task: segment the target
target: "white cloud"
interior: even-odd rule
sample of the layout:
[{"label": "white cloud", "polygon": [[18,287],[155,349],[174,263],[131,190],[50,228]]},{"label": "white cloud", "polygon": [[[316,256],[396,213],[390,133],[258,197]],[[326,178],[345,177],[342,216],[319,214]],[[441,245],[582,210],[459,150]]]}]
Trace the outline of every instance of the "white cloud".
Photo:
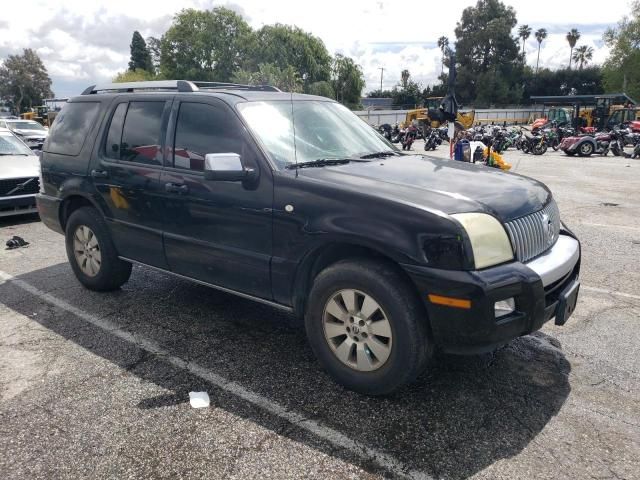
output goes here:
[{"label": "white cloud", "polygon": [[[81,85],[108,80],[127,67],[131,34],[136,28],[145,36],[159,36],[166,30],[173,15],[184,7],[209,8],[216,5],[227,5],[243,15],[254,28],[277,22],[296,25],[322,38],[331,53],[341,52],[353,57],[364,69],[368,90],[379,88],[380,67],[384,67],[384,88],[390,88],[398,81],[402,70],[408,67],[414,79],[426,85],[435,82],[440,72],[440,52],[435,45],[437,38],[444,34],[454,41],[454,29],[463,9],[476,3],[469,0],[451,0],[413,5],[383,0],[325,0],[319,3],[294,2],[283,0],[186,0],[175,2],[109,0],[52,2],[48,0],[25,0],[3,4],[0,25],[0,58],[25,48],[36,48],[52,76],[57,95],[73,95],[83,89]],[[608,52],[601,40],[605,28],[616,23],[629,9],[628,0],[609,0],[604,9],[601,2],[583,0],[577,15],[575,2],[515,0],[506,0],[516,11],[520,23],[526,23],[534,30],[544,26],[550,33],[541,48],[540,64],[552,68],[567,66],[570,50],[564,36],[569,29],[575,27],[584,33],[579,43],[594,47],[593,63],[602,63]],[[535,67],[537,44],[533,35],[526,44],[527,62]]]}]

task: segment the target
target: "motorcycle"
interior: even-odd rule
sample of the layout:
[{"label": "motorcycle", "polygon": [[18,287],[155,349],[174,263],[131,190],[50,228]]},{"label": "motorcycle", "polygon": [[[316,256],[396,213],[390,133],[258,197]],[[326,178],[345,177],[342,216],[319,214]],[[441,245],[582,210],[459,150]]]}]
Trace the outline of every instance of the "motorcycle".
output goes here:
[{"label": "motorcycle", "polygon": [[437,130],[438,129],[430,129],[430,131],[425,132],[425,143],[424,150],[426,151],[431,150],[435,150],[441,143],[442,145],[442,140]]},{"label": "motorcycle", "polygon": [[391,142],[394,143],[400,143],[404,140],[405,131],[404,129],[400,129],[398,124],[396,123],[393,128],[392,132]]},{"label": "motorcycle", "polygon": [[384,138],[390,141],[391,141],[392,137],[392,128],[390,124],[383,124],[378,127],[378,132],[382,134]]},{"label": "motorcycle", "polygon": [[413,124],[404,129],[404,136],[402,142],[402,150],[410,150],[414,141],[417,138],[418,130]]},{"label": "motorcycle", "polygon": [[535,155],[540,155],[545,154],[548,148],[546,137],[544,133],[539,133],[533,134],[527,131],[523,131],[522,139],[520,145],[523,153],[531,153]]},{"label": "motorcycle", "polygon": [[595,153],[604,156],[611,150],[614,155],[619,156],[624,153],[623,133],[615,129],[609,132],[603,132],[590,135],[575,136],[565,138],[559,147],[566,155],[570,156],[579,155],[577,156],[588,157]]}]

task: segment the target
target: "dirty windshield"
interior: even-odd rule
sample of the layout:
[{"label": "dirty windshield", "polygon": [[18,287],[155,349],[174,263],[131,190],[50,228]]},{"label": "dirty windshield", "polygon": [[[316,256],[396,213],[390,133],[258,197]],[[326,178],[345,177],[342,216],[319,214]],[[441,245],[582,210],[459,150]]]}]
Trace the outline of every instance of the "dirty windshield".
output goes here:
[{"label": "dirty windshield", "polygon": [[357,158],[375,152],[394,150],[393,146],[382,138],[374,129],[342,105],[326,101],[296,101],[292,102],[286,101],[247,102],[239,107],[241,113],[248,125],[259,138],[276,164],[282,168],[295,163],[312,162],[321,159]]}]

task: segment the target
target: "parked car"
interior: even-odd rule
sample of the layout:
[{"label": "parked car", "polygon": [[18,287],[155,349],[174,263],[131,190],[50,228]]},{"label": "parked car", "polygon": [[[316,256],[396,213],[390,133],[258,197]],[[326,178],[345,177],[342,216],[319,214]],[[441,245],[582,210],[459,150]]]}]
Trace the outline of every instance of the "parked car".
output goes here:
[{"label": "parked car", "polygon": [[42,153],[43,193],[38,195],[38,207],[44,224],[66,236],[67,256],[77,278],[88,289],[104,291],[120,288],[128,279],[134,262],[303,316],[309,341],[322,366],[340,383],[363,394],[386,394],[411,381],[426,367],[434,349],[463,354],[488,351],[538,329],[551,318],[563,325],[575,309],[579,289],[580,243],[563,223],[549,188],[533,179],[471,164],[402,153],[346,108],[328,98],[279,92],[276,88],[182,81],[123,83],[90,88],[66,104],[53,126]]},{"label": "parked car", "polygon": [[41,149],[43,144],[49,133],[47,128],[46,128],[36,121],[30,120],[0,118],[0,128],[7,128],[22,139],[31,149]]},{"label": "parked car", "polygon": [[39,158],[15,135],[8,129],[0,128],[0,217],[37,212],[35,196],[39,189]]}]

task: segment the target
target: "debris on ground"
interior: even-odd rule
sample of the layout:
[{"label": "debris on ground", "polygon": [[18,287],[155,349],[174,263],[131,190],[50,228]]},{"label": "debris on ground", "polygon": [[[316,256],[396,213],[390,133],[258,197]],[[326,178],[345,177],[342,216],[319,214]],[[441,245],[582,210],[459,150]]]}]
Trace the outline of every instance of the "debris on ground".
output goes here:
[{"label": "debris on ground", "polygon": [[189,392],[190,403],[193,408],[205,408],[210,406],[210,400],[207,392]]},{"label": "debris on ground", "polygon": [[25,241],[22,237],[17,236],[13,236],[11,239],[7,240],[6,245],[6,249],[9,250],[28,246],[29,242]]}]

